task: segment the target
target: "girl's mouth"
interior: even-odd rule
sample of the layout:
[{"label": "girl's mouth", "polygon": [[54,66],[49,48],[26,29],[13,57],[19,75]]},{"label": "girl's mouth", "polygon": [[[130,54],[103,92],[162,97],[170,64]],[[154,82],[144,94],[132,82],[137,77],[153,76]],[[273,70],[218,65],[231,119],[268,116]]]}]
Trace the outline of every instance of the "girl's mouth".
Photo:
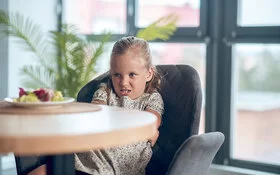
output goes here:
[{"label": "girl's mouth", "polygon": [[122,89],[120,92],[121,95],[124,96],[128,96],[128,94],[132,91],[127,89]]}]

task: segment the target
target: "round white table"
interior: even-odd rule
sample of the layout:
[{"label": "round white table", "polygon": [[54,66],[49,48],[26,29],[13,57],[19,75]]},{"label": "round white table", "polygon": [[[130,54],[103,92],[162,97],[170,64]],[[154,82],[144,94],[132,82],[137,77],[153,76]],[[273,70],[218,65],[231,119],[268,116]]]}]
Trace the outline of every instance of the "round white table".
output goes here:
[{"label": "round white table", "polygon": [[[47,170],[48,174],[74,174],[73,157],[71,154],[72,161],[69,162],[69,153],[79,152],[83,152],[94,149],[113,147],[149,139],[157,132],[156,120],[156,116],[148,112],[132,110],[127,110],[122,108],[97,105],[85,103],[72,103],[56,107],[28,108],[16,107],[6,102],[0,102],[0,153],[4,153],[13,152],[16,156],[27,155],[51,155],[49,161],[47,161]],[[68,164],[61,167],[61,163],[68,159]]]}]

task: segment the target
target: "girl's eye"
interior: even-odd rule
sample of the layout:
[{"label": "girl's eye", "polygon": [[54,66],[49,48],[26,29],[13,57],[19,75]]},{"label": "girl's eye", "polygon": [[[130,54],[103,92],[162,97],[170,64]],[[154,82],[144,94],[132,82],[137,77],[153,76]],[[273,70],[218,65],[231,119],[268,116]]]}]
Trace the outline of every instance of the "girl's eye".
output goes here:
[{"label": "girl's eye", "polygon": [[130,73],[129,76],[131,77],[133,77],[137,74],[133,73]]},{"label": "girl's eye", "polygon": [[120,77],[120,74],[117,73],[112,75],[114,75],[114,77]]}]

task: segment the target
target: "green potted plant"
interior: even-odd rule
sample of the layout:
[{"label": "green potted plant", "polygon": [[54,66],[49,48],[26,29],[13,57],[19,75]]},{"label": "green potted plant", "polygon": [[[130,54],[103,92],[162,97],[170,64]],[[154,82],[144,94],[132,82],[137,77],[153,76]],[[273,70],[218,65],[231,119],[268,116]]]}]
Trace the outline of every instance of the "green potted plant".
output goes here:
[{"label": "green potted plant", "polygon": [[[95,66],[98,60],[105,51],[104,46],[110,38],[110,33],[104,33],[101,42],[100,40],[96,46],[92,40],[86,39],[82,39],[77,31],[77,29],[74,25],[64,24],[62,27],[61,31],[52,31],[45,35],[41,30],[40,26],[30,19],[18,13],[8,13],[0,9],[0,25],[2,25],[0,32],[3,36],[11,36],[17,39],[16,41],[22,46],[24,50],[32,53],[39,64],[33,65],[32,64],[23,66],[21,73],[24,77],[23,86],[27,88],[36,88],[41,87],[59,90],[66,96],[73,97],[75,98],[80,88],[92,79],[96,73]],[[176,29],[177,16],[171,14],[157,20],[146,28],[139,31],[135,36],[145,39],[149,41],[157,39],[166,40],[173,34]]]}]

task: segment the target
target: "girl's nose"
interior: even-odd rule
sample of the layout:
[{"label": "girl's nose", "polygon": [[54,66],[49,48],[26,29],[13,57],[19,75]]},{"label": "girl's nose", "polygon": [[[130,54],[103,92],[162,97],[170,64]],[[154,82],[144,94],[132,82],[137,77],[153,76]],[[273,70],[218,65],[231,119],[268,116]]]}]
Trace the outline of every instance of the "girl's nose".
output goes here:
[{"label": "girl's nose", "polygon": [[129,78],[127,77],[122,77],[121,81],[121,85],[124,86],[128,85],[129,83]]}]

